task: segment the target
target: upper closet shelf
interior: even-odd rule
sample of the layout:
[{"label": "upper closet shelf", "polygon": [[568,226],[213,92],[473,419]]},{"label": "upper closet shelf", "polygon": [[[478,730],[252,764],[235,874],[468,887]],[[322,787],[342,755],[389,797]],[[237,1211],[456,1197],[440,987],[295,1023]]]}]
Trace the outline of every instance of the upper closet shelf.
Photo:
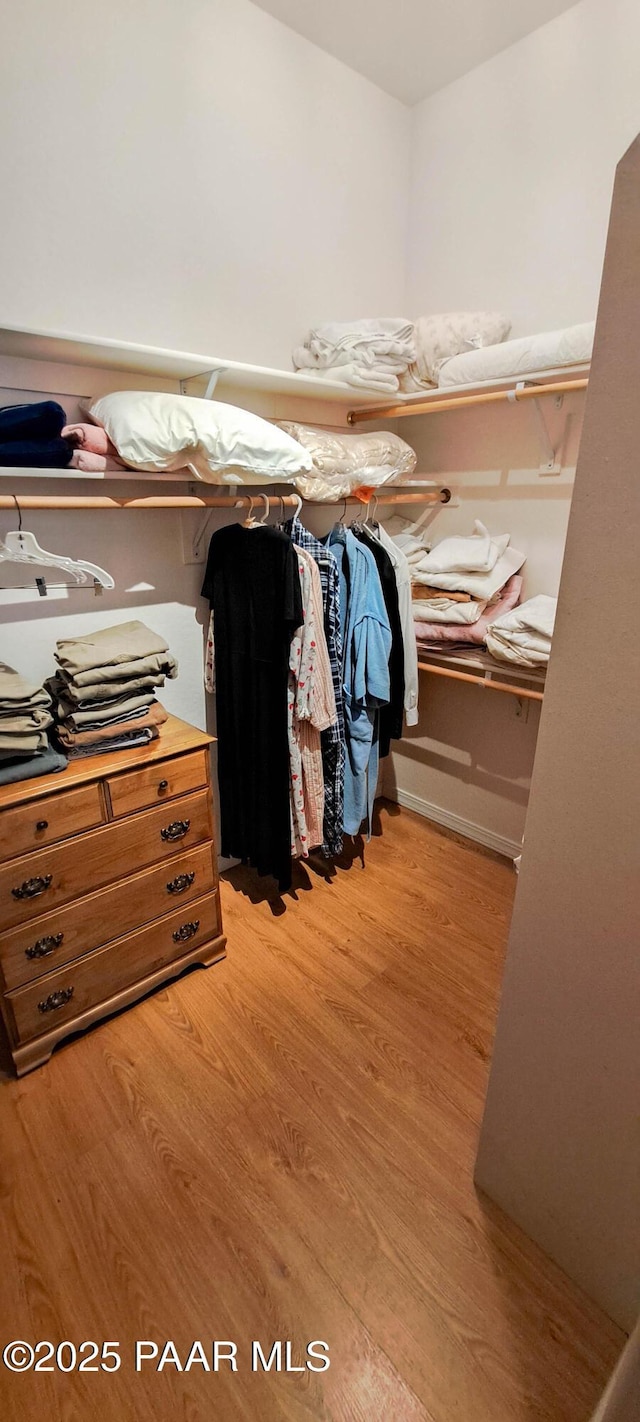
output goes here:
[{"label": "upper closet shelf", "polygon": [[433,389],[418,395],[402,395],[385,404],[353,408],[348,412],[347,421],[353,425],[368,421],[438,413],[453,409],[505,402],[518,402],[523,399],[537,399],[545,395],[563,396],[564,394],[587,389],[590,366],[589,362],[542,370],[498,380]]},{"label": "upper closet shelf", "polygon": [[[98,337],[61,332],[41,331],[4,324],[0,329],[0,356],[56,362],[158,376],[182,382],[204,376],[209,395],[217,385],[217,393],[224,387],[298,396],[335,404],[351,405],[354,400],[354,389],[342,383],[319,379],[310,374],[298,374],[197,353],[176,351]],[[358,401],[364,405],[379,402],[379,392],[358,392]]]}]

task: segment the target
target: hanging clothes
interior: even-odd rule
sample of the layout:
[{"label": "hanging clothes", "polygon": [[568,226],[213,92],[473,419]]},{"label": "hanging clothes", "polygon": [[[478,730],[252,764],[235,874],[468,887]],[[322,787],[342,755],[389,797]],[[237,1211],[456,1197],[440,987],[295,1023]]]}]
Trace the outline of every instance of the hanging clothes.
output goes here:
[{"label": "hanging clothes", "polygon": [[336,525],[328,536],[328,545],[338,560],[340,579],[340,606],[343,647],[343,685],[346,743],[344,798],[344,831],[356,835],[366,818],[370,835],[378,769],[378,730],[379,708],[388,703],[390,688],[388,661],[391,648],[391,630],[384,602],[380,580],[372,553],[341,525]]},{"label": "hanging clothes", "polygon": [[318,568],[322,590],[325,634],[331,670],[336,708],[336,722],[321,733],[321,744],[324,786],[323,851],[328,857],[340,854],[343,846],[343,818],[345,759],[345,733],[343,699],[342,646],[338,563],[332,551],[306,528],[296,516],[283,525],[284,531],[290,535],[296,546],[311,555]]},{"label": "hanging clothes", "polygon": [[394,569],[398,594],[398,602],[404,654],[404,705],[406,726],[412,726],[418,724],[418,691],[419,683],[418,660],[412,604],[413,595],[409,562],[403,551],[390,536],[382,524],[367,525],[368,530],[373,538],[377,540],[390,557]]},{"label": "hanging clothes", "polygon": [[321,845],[323,840],[324,786],[320,732],[336,722],[336,710],[331,671],[323,623],[323,601],[319,570],[312,557],[302,549],[297,548],[304,615],[303,625],[295,632],[291,643],[289,665],[288,723],[291,775],[290,795],[291,799],[292,856],[307,857],[311,848]]},{"label": "hanging clothes", "polygon": [[202,594],[208,598],[215,618],[215,669],[222,854],[251,864],[261,874],[273,874],[282,893],[291,886],[291,874],[287,694],[290,644],[294,631],[303,623],[303,609],[297,556],[289,537],[273,528],[235,524],[216,531],[211,538]]},{"label": "hanging clothes", "polygon": [[391,740],[402,739],[404,704],[404,655],[403,636],[399,610],[398,591],[394,568],[388,553],[375,538],[369,528],[357,523],[352,530],[355,537],[371,551],[377,568],[392,636],[389,664],[390,690],[388,704],[381,708],[379,719],[379,756],[384,759],[389,753]]}]

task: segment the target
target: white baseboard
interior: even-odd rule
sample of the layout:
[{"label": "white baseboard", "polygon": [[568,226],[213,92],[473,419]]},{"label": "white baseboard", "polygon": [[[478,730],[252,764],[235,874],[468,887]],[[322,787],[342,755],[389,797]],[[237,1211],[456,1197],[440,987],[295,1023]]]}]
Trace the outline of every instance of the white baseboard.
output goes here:
[{"label": "white baseboard", "polygon": [[521,842],[513,841],[467,819],[445,810],[410,792],[396,788],[395,794],[386,797],[395,800],[401,805],[412,810],[426,818],[465,837],[475,841],[511,859],[521,853],[522,847]]}]

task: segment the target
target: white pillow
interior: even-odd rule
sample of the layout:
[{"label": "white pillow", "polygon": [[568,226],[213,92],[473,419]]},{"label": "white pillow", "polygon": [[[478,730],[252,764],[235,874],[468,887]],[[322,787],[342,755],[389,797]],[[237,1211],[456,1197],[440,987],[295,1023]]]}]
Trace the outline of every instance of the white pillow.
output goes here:
[{"label": "white pillow", "polygon": [[104,428],[123,461],[133,468],[146,471],[171,471],[189,466],[198,477],[210,483],[260,483],[270,479],[286,483],[313,467],[311,455],[290,435],[258,416],[241,408],[214,401],[168,393],[127,391],[109,393],[91,406],[90,417]]}]

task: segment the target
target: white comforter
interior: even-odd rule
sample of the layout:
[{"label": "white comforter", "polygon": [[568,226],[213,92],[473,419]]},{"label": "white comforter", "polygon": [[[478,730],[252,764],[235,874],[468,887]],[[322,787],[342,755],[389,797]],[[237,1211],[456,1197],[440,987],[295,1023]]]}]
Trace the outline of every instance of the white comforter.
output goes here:
[{"label": "white comforter", "polygon": [[527,375],[533,372],[587,362],[591,360],[595,322],[587,322],[567,328],[528,336],[467,352],[453,357],[442,364],[439,373],[439,387],[448,387]]},{"label": "white comforter", "polygon": [[498,659],[529,667],[544,665],[548,662],[551,648],[557,603],[556,598],[545,595],[538,595],[499,618],[488,627],[486,637],[487,649]]},{"label": "white comforter", "polygon": [[399,379],[415,356],[415,327],[404,318],[372,318],[349,322],[332,322],[319,325],[308,333],[304,343],[293,351],[294,368],[313,371],[317,375],[361,388],[371,388],[386,393],[395,393],[399,388]]}]

